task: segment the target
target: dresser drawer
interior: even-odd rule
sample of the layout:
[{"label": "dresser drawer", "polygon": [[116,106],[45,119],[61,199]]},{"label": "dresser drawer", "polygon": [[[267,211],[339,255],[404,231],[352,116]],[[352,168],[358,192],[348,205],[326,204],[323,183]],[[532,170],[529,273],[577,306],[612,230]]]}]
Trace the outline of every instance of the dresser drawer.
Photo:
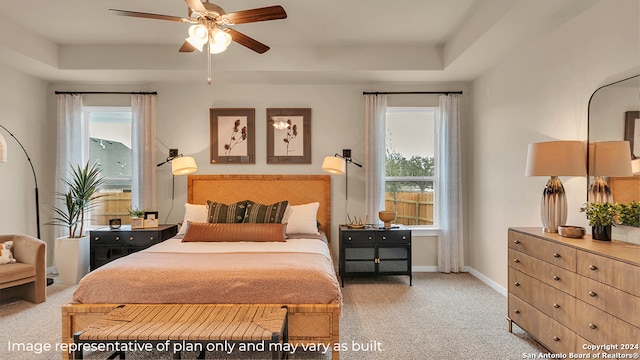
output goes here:
[{"label": "dresser drawer", "polygon": [[509,294],[508,304],[509,318],[526,331],[546,347],[553,353],[565,353],[575,352],[576,344],[575,333],[558,322],[533,307],[517,297]]},{"label": "dresser drawer", "polygon": [[509,293],[514,295],[522,299],[526,299],[529,304],[567,327],[572,328],[575,315],[575,297],[571,296],[544,283],[514,269],[510,269],[509,274]]},{"label": "dresser drawer", "polygon": [[640,283],[640,267],[587,252],[578,252],[578,265],[577,270],[578,274],[619,289],[623,289],[628,292],[636,296],[640,297],[640,286],[636,285]]},{"label": "dresser drawer", "polygon": [[640,297],[635,296],[628,293],[585,277],[579,276],[577,287],[577,298],[593,306],[628,322],[637,327],[640,327]]},{"label": "dresser drawer", "polygon": [[373,246],[375,243],[376,232],[372,231],[350,231],[350,232],[343,234],[343,240],[345,245],[348,246],[351,244],[364,245],[368,245]]},{"label": "dresser drawer", "polygon": [[377,240],[379,245],[390,244],[407,244],[411,242],[411,236],[410,231],[405,231],[399,230],[397,231],[387,232],[378,234]]},{"label": "dresser drawer", "polygon": [[624,343],[631,344],[637,344],[640,337],[640,328],[637,327],[608,314],[578,299],[576,302],[576,318],[576,333],[594,344],[620,344]]},{"label": "dresser drawer", "polygon": [[509,266],[533,277],[556,288],[561,290],[571,295],[575,295],[576,281],[576,274],[565,269],[548,263],[512,249],[508,249],[509,259]]},{"label": "dresser drawer", "polygon": [[509,231],[509,248],[513,249],[555,265],[575,272],[576,266],[576,249],[532,236],[517,232]]}]

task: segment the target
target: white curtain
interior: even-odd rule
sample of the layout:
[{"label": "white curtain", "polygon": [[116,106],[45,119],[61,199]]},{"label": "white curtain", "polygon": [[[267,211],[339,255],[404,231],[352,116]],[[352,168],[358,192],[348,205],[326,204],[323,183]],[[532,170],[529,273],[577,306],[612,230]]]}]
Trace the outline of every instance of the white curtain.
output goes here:
[{"label": "white curtain", "polygon": [[155,144],[156,134],[156,96],[151,94],[133,94],[131,98],[132,116],[132,208],[152,210],[157,209],[156,202],[156,148]]},{"label": "white curtain", "polygon": [[[83,106],[83,99],[81,94],[57,94],[58,107],[57,124],[57,153],[55,187],[56,194],[60,194],[64,193],[68,190],[65,184],[59,179],[68,177],[71,166],[75,167],[83,164],[83,140],[87,138],[85,133],[89,130],[83,126],[82,118]],[[56,226],[54,232],[56,238],[64,236],[68,236],[66,228]],[[61,200],[55,199],[55,206],[59,208],[64,208],[64,204]]]},{"label": "white curtain", "polygon": [[385,127],[387,103],[387,95],[373,95],[365,95],[365,155],[366,157],[364,165],[366,177],[365,200],[365,212],[369,219],[373,220],[378,219],[378,211],[384,209],[385,185]]},{"label": "white curtain", "polygon": [[460,138],[460,95],[441,95],[439,99],[439,156],[440,162],[438,166],[439,174],[440,203],[439,211],[441,231],[438,244],[438,271],[448,273],[465,271],[463,241],[464,237],[463,230],[462,185]]}]

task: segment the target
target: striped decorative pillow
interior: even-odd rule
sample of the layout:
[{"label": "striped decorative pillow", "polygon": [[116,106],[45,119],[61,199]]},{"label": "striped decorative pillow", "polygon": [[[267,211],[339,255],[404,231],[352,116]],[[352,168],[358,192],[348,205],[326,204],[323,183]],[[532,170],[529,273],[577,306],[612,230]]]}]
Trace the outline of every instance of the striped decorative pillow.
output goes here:
[{"label": "striped decorative pillow", "polygon": [[246,204],[246,210],[243,222],[246,223],[281,223],[288,205],[288,201],[286,200],[267,205],[258,203],[248,200]]},{"label": "striped decorative pillow", "polygon": [[208,212],[207,223],[242,223],[245,216],[247,201],[242,201],[227,205],[227,204],[215,202],[211,200],[207,201]]}]

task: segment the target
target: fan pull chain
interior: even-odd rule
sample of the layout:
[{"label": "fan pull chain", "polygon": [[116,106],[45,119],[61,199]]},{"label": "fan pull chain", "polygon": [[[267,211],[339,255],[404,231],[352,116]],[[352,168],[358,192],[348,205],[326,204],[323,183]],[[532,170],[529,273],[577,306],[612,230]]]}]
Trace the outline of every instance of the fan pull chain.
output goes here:
[{"label": "fan pull chain", "polygon": [[[211,67],[211,53],[209,49],[208,52],[208,61],[207,59],[208,65],[208,76],[207,81],[208,85],[210,85],[212,84]],[[210,47],[210,43],[208,46]]]}]

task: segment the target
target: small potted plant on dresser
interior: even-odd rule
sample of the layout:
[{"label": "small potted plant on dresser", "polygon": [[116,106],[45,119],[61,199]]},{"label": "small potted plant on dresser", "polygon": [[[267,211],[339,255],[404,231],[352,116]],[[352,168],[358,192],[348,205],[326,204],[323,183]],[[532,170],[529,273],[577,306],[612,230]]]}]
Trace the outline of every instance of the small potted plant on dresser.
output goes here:
[{"label": "small potted plant on dresser", "polygon": [[598,240],[611,241],[611,236],[612,226],[615,226],[615,219],[618,212],[618,205],[608,202],[590,202],[583,205],[580,209],[580,211],[585,213],[589,222],[589,224],[592,228],[592,238]]},{"label": "small potted plant on dresser", "polygon": [[131,222],[131,228],[134,229],[139,228],[143,228],[144,226],[144,220],[145,210],[143,209],[133,208],[130,210]]},{"label": "small potted plant on dresser", "polygon": [[68,186],[68,192],[57,194],[63,205],[62,207],[52,207],[56,215],[49,224],[63,227],[68,229],[68,235],[56,239],[54,255],[56,269],[63,284],[75,284],[89,271],[89,237],[84,231],[84,224],[86,219],[87,211],[91,209],[98,197],[97,190],[105,181],[95,163],[91,167],[88,163],[83,166],[71,167],[70,179],[60,179]]},{"label": "small potted plant on dresser", "polygon": [[626,204],[618,204],[618,215],[617,224],[613,230],[612,235],[613,239],[619,240],[631,243],[640,244],[640,201],[632,201]]}]

